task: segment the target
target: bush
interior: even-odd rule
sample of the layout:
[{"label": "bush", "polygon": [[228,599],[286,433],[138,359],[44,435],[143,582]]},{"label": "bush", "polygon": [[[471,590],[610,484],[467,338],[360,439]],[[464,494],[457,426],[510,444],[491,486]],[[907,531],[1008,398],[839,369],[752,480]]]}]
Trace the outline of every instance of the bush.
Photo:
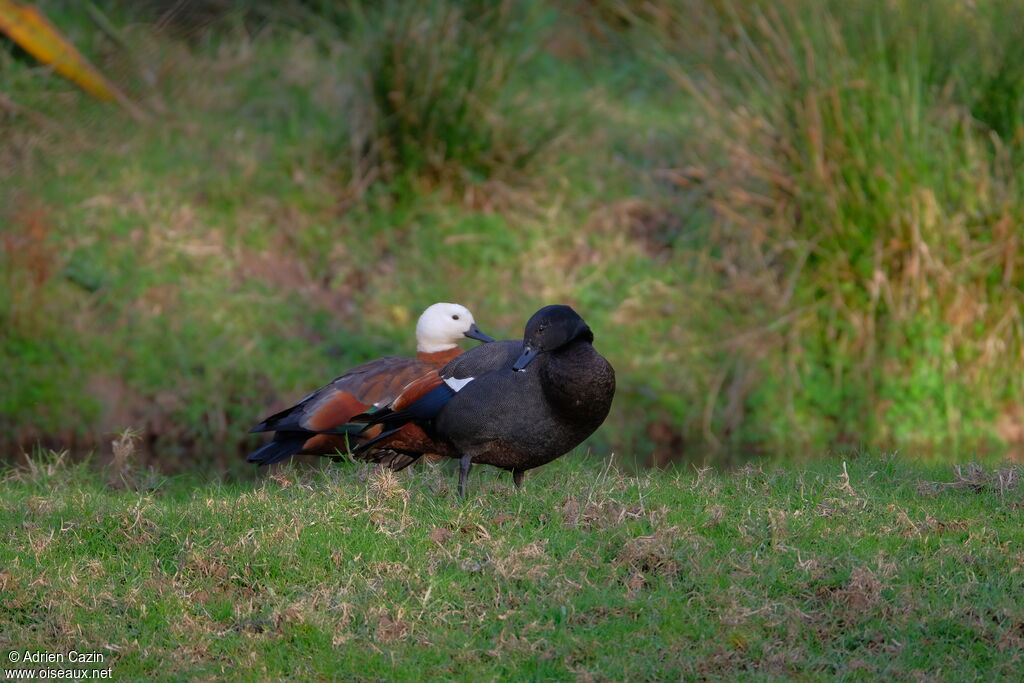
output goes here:
[{"label": "bush", "polygon": [[527,169],[563,127],[562,117],[540,103],[511,95],[508,86],[517,77],[521,78],[537,55],[537,37],[543,18],[532,3],[411,3],[392,1],[354,9],[356,20],[350,37],[356,56],[354,105],[351,114],[351,144],[358,178],[390,181],[417,175],[431,181],[452,180],[459,183],[511,176]]}]

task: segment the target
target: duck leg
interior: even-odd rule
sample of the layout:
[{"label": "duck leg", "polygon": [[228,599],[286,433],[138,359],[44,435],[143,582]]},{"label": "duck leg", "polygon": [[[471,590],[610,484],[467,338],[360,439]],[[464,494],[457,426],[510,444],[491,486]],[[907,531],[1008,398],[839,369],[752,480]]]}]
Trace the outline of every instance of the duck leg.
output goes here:
[{"label": "duck leg", "polygon": [[512,472],[513,481],[516,488],[519,489],[523,487],[524,470],[513,469]]},{"label": "duck leg", "polygon": [[472,465],[472,455],[466,454],[461,457],[460,462],[460,469],[458,487],[458,493],[461,498],[465,498],[466,494],[466,481]]}]

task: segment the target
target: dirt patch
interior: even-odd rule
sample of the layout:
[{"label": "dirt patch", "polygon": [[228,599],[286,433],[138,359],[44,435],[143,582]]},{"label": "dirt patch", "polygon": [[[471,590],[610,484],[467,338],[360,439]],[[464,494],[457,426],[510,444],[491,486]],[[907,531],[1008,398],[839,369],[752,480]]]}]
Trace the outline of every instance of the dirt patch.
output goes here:
[{"label": "dirt patch", "polygon": [[396,615],[392,616],[386,612],[383,612],[377,616],[377,640],[388,643],[403,639],[409,632],[409,625],[406,621],[402,620],[400,612]]},{"label": "dirt patch", "polygon": [[435,528],[427,535],[430,539],[439,545],[443,545],[452,538],[452,533],[449,529],[443,528]]},{"label": "dirt patch", "polygon": [[688,538],[677,525],[656,531],[653,535],[635,537],[626,541],[617,556],[617,561],[633,570],[626,585],[643,587],[635,575],[646,575],[651,574],[670,577],[676,577],[682,572],[683,566],[681,542]]},{"label": "dirt patch", "polygon": [[856,567],[852,570],[850,581],[842,587],[824,587],[818,591],[818,596],[825,601],[840,605],[855,613],[863,612],[884,602],[882,594],[883,584],[870,569],[863,567]]}]

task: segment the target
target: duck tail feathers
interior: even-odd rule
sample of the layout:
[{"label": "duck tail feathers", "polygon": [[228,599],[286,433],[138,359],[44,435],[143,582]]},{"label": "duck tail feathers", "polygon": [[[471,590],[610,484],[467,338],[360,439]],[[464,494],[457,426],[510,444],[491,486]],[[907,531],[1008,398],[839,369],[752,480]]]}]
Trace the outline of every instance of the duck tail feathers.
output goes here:
[{"label": "duck tail feathers", "polygon": [[247,458],[247,462],[254,463],[264,466],[285,460],[300,451],[305,442],[305,438],[297,438],[280,441],[272,441],[250,454]]}]

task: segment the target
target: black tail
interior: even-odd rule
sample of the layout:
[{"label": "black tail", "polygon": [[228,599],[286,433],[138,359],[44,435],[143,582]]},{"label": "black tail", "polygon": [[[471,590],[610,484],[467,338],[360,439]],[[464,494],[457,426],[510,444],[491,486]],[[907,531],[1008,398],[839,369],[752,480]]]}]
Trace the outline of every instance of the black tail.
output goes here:
[{"label": "black tail", "polygon": [[[296,414],[296,419],[301,419],[301,409],[304,403],[300,402],[299,404],[290,407],[268,417],[261,422],[250,429],[248,433],[256,433],[276,430],[279,423],[283,420]],[[295,418],[291,421],[295,422]]]},{"label": "black tail", "polygon": [[400,431],[404,423],[400,426],[386,431],[384,431],[377,436],[356,446],[352,451],[353,455],[359,455],[366,451],[368,448]]},{"label": "black tail", "polygon": [[269,465],[286,459],[299,452],[309,437],[307,435],[279,440],[276,439],[250,454],[247,458],[247,462],[254,463],[261,465]]}]

